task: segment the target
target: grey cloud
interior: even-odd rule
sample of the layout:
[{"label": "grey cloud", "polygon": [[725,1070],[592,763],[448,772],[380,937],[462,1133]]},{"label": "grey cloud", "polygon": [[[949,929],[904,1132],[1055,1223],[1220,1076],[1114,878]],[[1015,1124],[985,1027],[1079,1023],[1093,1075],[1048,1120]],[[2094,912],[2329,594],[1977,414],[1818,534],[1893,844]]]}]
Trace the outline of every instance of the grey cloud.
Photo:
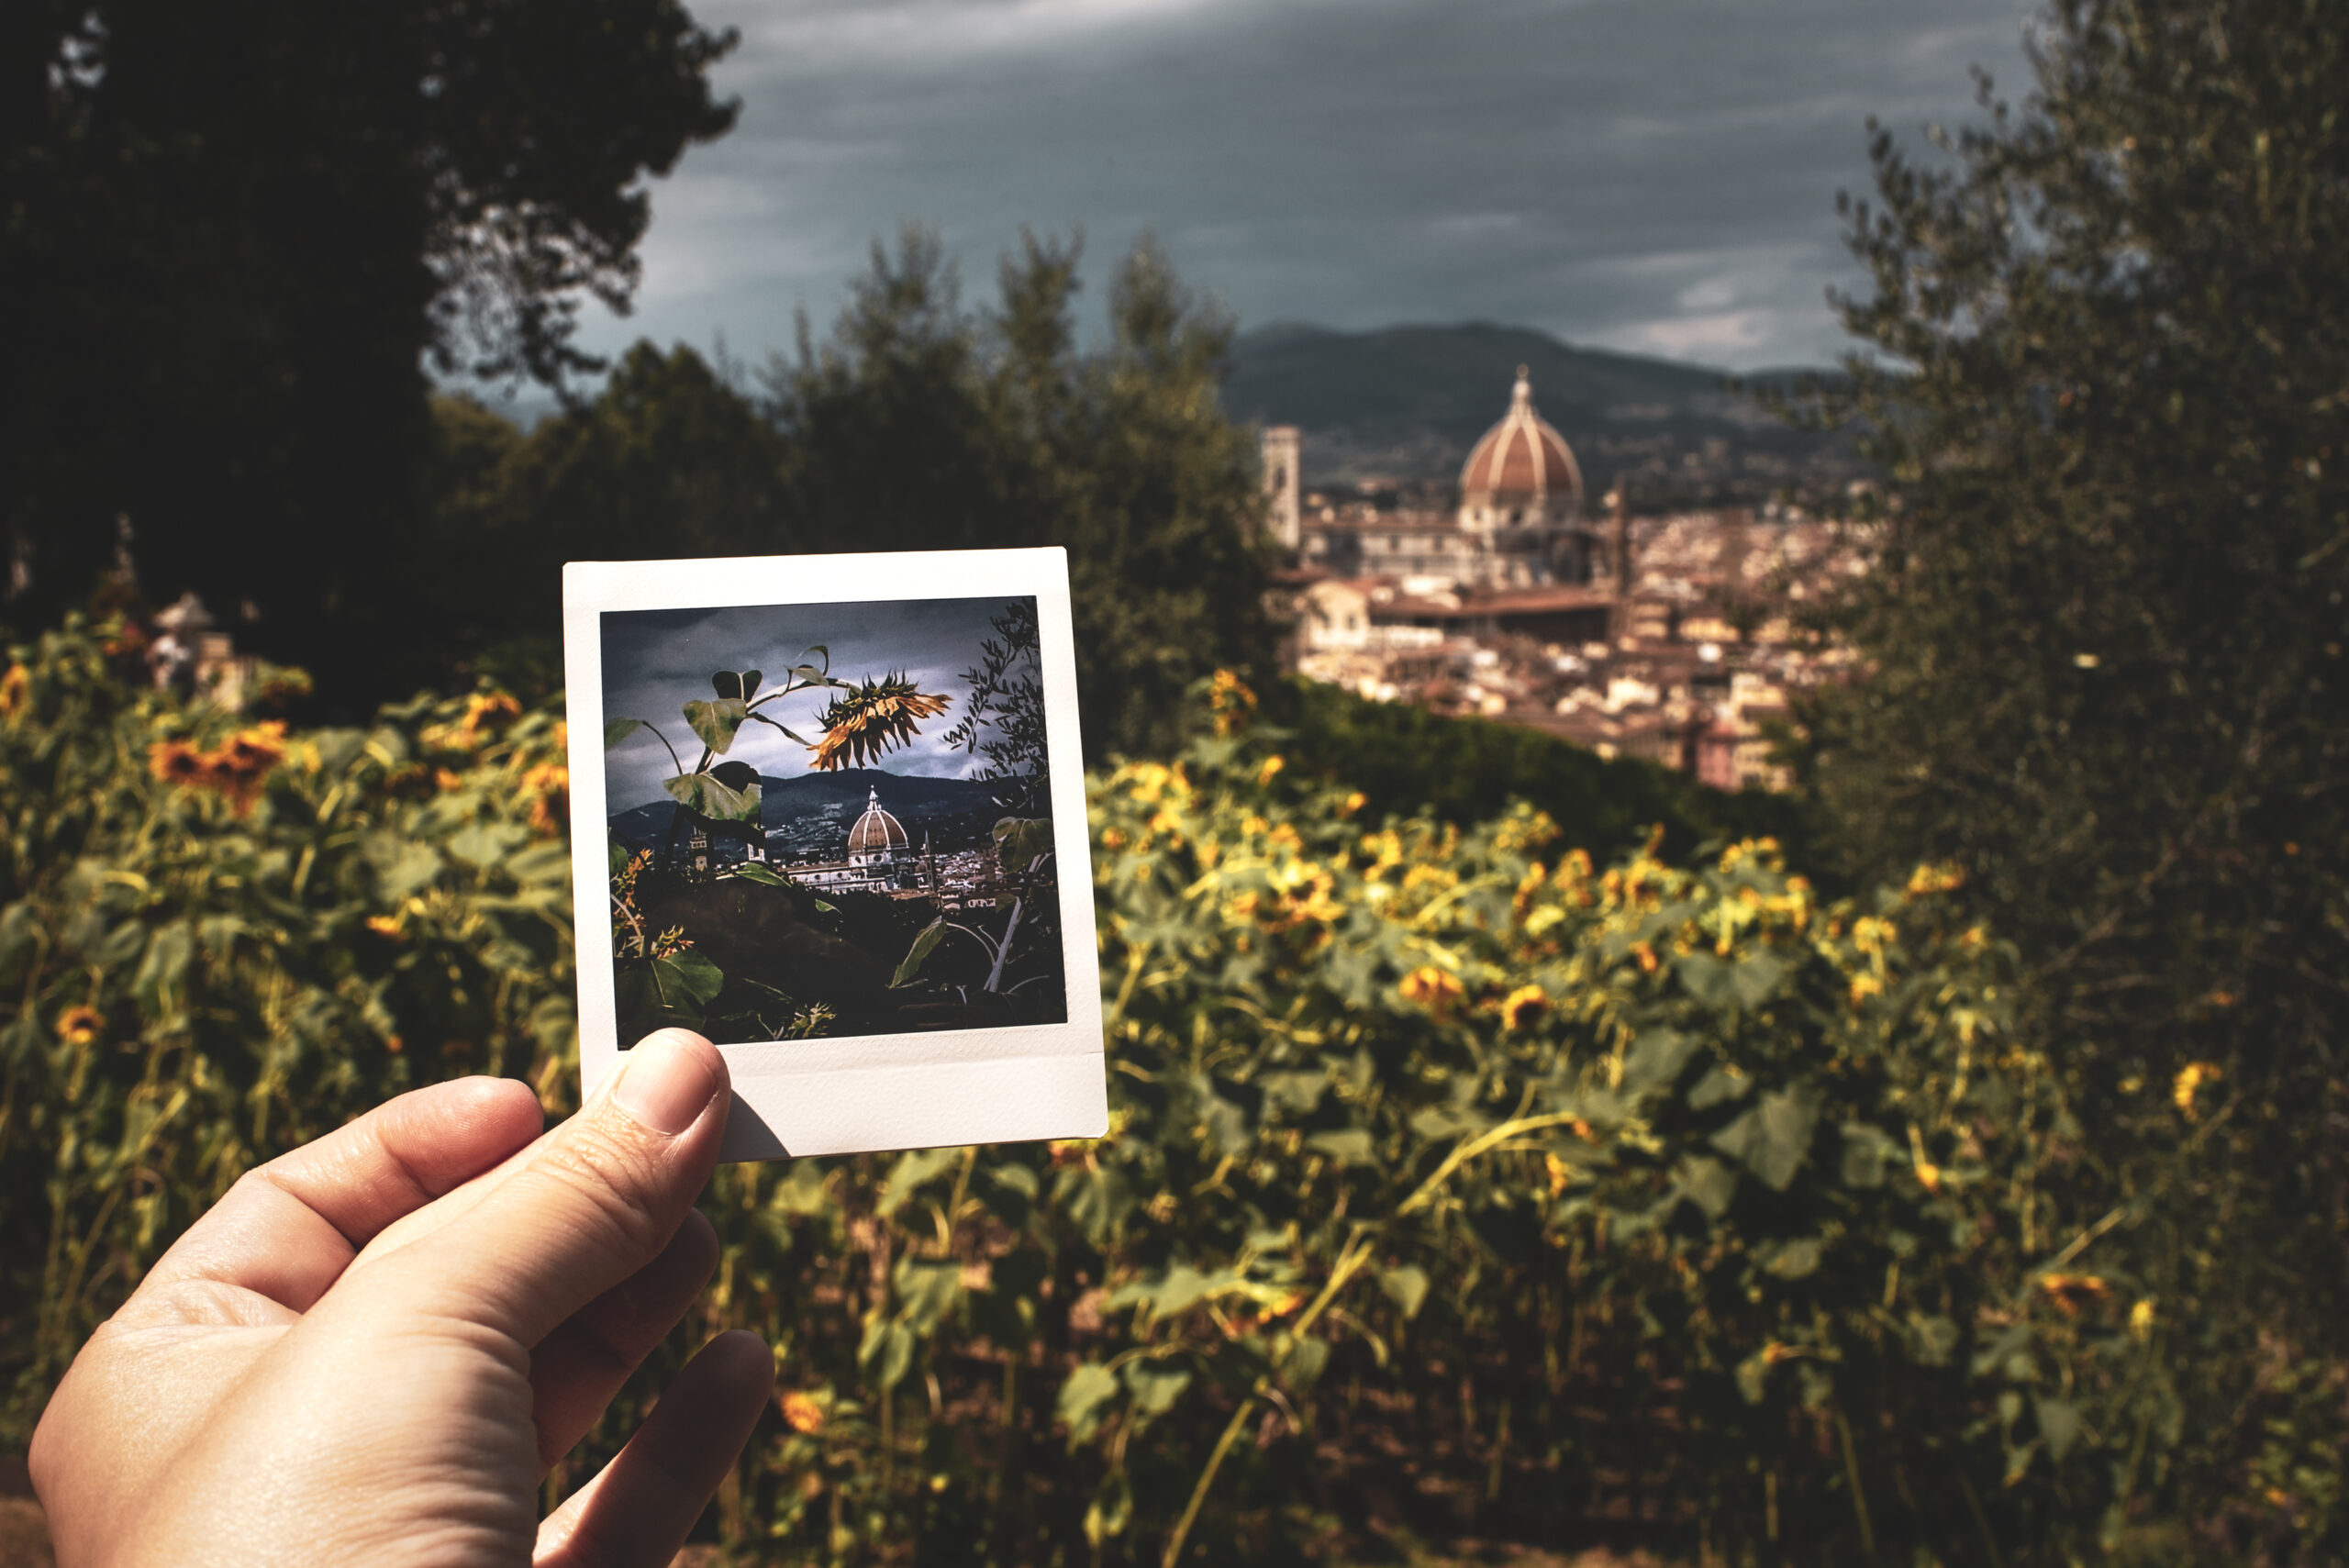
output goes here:
[{"label": "grey cloud", "polygon": [[[977,663],[991,617],[1005,610],[1002,599],[953,599],[608,613],[604,617],[605,717],[638,717],[654,724],[689,767],[701,748],[681,716],[683,704],[713,696],[713,672],[757,668],[764,690],[780,685],[785,673],[818,644],[828,649],[831,673],[852,681],[903,672],[924,691],[948,695],[952,706],[909,745],[879,765],[898,774],[960,777],[975,773],[980,761],[944,743],[944,733],[963,717],[969,690],[962,673]],[[662,782],[675,772],[666,745],[644,730],[606,753],[607,802],[615,812],[662,797]],[[729,755],[775,777],[796,777],[807,771],[807,751],[771,728],[751,724],[740,734]],[[812,742],[821,735],[814,720],[827,698],[820,690],[789,695],[765,711]]]},{"label": "grey cloud", "polygon": [[891,4],[701,0],[696,15],[745,34],[719,83],[745,104],[740,128],[658,186],[639,314],[593,328],[604,348],[640,333],[707,344],[721,332],[739,354],[788,344],[796,306],[828,318],[873,239],[910,218],[933,222],[980,283],[1023,225],[1089,231],[1095,281],[1137,232],[1153,228],[1188,278],[1223,296],[1247,325],[1290,317],[1349,328],[1478,317],[1539,326],[1566,338],[1742,367],[1828,358],[1841,344],[1823,290],[1855,280],[1831,206],[1837,189],[1865,190],[1864,120],[1872,113],[1904,132],[1971,115],[1970,63],[1991,68],[2009,93],[2022,85],[2021,0],[903,0]]}]

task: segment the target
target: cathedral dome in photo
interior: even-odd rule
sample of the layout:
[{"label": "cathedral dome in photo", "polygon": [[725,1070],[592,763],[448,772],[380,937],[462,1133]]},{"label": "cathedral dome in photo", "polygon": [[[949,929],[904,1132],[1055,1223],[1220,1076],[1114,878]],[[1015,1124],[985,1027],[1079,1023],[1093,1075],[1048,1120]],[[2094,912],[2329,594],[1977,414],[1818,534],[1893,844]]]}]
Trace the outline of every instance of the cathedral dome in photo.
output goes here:
[{"label": "cathedral dome in photo", "polygon": [[851,857],[882,855],[909,848],[909,840],[906,830],[896,817],[879,806],[876,789],[870,792],[867,807],[850,830],[848,848]]}]

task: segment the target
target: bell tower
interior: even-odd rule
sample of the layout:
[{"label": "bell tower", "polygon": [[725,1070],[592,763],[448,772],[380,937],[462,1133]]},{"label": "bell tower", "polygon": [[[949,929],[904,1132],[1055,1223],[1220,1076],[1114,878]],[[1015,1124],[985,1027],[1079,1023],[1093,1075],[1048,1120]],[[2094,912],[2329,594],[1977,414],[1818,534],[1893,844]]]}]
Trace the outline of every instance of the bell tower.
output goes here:
[{"label": "bell tower", "polygon": [[1284,550],[1294,553],[1300,544],[1300,484],[1301,432],[1296,426],[1277,425],[1264,428],[1260,438],[1266,528]]}]

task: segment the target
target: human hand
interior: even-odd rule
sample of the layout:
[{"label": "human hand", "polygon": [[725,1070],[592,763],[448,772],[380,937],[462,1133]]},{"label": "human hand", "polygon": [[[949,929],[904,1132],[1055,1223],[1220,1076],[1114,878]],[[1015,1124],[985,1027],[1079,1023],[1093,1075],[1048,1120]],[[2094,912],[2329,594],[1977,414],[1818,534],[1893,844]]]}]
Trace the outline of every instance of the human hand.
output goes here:
[{"label": "human hand", "polygon": [[666,1029],[638,1047],[615,1082],[565,1124],[543,1135],[537,1098],[517,1081],[474,1078],[415,1091],[250,1173],[181,1238],[78,1356],[35,1431],[29,1462],[61,1568],[228,1564],[540,1564],[547,1568],[651,1568],[668,1562],[748,1438],[774,1383],[769,1350],[750,1333],[723,1334],[696,1356],[620,1455],[541,1526],[537,1488],[696,1296],[718,1261],[716,1234],[691,1205],[715,1164],[730,1097],[725,1062],[699,1035]]}]

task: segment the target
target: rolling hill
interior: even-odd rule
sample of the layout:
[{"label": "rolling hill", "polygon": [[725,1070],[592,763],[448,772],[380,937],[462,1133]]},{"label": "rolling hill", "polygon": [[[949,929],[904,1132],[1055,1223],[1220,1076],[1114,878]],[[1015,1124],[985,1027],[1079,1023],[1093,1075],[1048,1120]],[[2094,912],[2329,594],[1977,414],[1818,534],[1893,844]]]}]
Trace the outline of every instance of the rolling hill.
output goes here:
[{"label": "rolling hill", "polygon": [[[1826,436],[1791,428],[1720,372],[1637,356],[1574,347],[1536,330],[1482,323],[1343,332],[1304,324],[1279,323],[1251,330],[1235,339],[1223,391],[1226,408],[1241,420],[1297,425],[1302,429],[1307,485],[1344,488],[1369,478],[1440,485],[1453,484],[1475,440],[1506,411],[1517,365],[1530,367],[1537,408],[1573,445],[1594,498],[1622,476],[1639,504],[1756,501],[1782,489],[1804,494],[1834,489],[1865,473],[1847,434]],[[1788,371],[1745,377],[1747,388],[1791,388],[1804,373]]]},{"label": "rolling hill", "polygon": [[[772,853],[781,856],[836,859],[844,854],[848,832],[875,791],[884,807],[898,818],[918,848],[928,835],[942,851],[982,837],[1002,813],[996,800],[1004,786],[973,780],[900,775],[875,769],[849,768],[831,773],[810,773],[788,779],[762,774],[761,817]],[[636,848],[656,848],[667,835],[676,806],[665,798],[611,814],[608,824],[616,840]],[[734,846],[720,845],[719,859],[728,861],[740,852]]]}]

